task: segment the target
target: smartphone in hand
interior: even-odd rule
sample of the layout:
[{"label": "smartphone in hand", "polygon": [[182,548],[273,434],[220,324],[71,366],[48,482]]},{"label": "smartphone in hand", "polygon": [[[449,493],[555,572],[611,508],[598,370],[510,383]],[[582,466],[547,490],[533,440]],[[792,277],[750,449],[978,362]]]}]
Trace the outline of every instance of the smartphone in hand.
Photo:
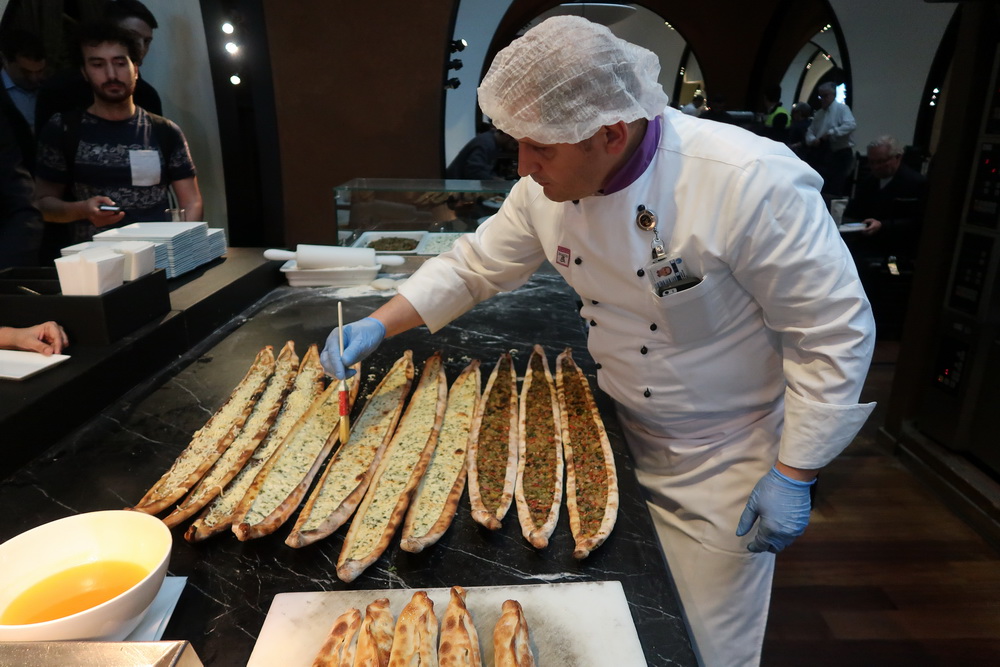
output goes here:
[{"label": "smartphone in hand", "polygon": [[100,211],[120,212],[122,207],[115,205],[102,204],[98,207]]}]

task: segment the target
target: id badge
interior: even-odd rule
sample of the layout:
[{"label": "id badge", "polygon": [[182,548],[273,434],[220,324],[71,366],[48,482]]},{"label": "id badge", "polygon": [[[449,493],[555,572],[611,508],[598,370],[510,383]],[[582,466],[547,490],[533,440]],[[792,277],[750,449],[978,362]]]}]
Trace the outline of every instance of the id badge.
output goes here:
[{"label": "id badge", "polygon": [[678,254],[666,254],[653,259],[645,266],[645,272],[651,283],[654,294],[661,296],[670,292],[673,285],[687,278],[682,259]]},{"label": "id badge", "polygon": [[151,186],[159,184],[161,180],[161,169],[159,151],[155,150],[129,150],[129,159],[133,186]]}]

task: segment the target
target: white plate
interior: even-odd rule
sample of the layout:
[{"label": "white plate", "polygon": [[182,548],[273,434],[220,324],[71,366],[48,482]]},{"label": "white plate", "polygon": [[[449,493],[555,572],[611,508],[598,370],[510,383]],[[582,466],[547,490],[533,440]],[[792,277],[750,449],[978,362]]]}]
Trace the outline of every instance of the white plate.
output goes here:
[{"label": "white plate", "polygon": [[[424,231],[397,231],[377,232],[372,231],[364,232],[352,245],[352,247],[361,248],[365,248],[373,241],[385,238],[398,238],[413,239],[419,243],[428,233]],[[416,254],[416,249],[408,251],[398,251],[394,250],[378,251],[387,254],[399,255]]]},{"label": "white plate", "polygon": [[[466,603],[478,633],[484,666],[493,664],[493,629],[499,617],[503,600],[514,599],[521,604],[528,623],[531,642],[538,665],[572,665],[576,667],[645,667],[646,663],[625,595],[619,581],[607,581],[487,587],[467,587]],[[248,662],[248,667],[280,666],[285,667],[310,667],[338,615],[354,607],[363,614],[368,603],[382,597],[389,598],[392,617],[397,618],[416,590],[424,590],[434,603],[434,613],[441,622],[450,597],[448,588],[349,590],[306,593],[284,593],[275,596]]]},{"label": "white plate", "polygon": [[844,232],[855,232],[864,230],[868,226],[863,222],[855,222],[851,223],[844,223],[838,226],[838,230],[843,233]]},{"label": "white plate", "polygon": [[381,268],[380,263],[373,266],[339,267],[320,269],[298,269],[295,260],[288,260],[282,265],[281,270],[291,286],[350,286],[367,284],[374,280]]},{"label": "white plate", "polygon": [[0,379],[22,380],[71,358],[67,355],[55,354],[47,356],[40,353],[24,351],[6,350],[0,350]]}]

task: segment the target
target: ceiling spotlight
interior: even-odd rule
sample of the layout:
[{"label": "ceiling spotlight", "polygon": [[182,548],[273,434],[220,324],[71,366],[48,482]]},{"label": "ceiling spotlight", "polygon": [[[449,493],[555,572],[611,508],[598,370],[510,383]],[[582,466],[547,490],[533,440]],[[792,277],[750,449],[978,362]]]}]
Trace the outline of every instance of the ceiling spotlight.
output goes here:
[{"label": "ceiling spotlight", "polygon": [[227,42],[225,45],[225,50],[232,55],[236,55],[239,51],[239,46],[234,42]]},{"label": "ceiling spotlight", "polygon": [[462,60],[458,59],[453,59],[449,62],[448,69],[460,70],[463,66]]},{"label": "ceiling spotlight", "polygon": [[228,34],[234,34],[234,27],[232,23],[227,21],[222,24],[221,29],[223,33]]},{"label": "ceiling spotlight", "polygon": [[453,40],[450,44],[450,52],[454,53],[459,52],[464,50],[468,44],[466,40],[462,39],[457,40]]},{"label": "ceiling spotlight", "polygon": [[450,78],[444,85],[444,89],[455,89],[457,88],[462,84],[458,78]]},{"label": "ceiling spotlight", "polygon": [[234,74],[230,77],[230,81],[232,85],[240,85],[241,83],[241,79],[239,75],[238,74]]}]

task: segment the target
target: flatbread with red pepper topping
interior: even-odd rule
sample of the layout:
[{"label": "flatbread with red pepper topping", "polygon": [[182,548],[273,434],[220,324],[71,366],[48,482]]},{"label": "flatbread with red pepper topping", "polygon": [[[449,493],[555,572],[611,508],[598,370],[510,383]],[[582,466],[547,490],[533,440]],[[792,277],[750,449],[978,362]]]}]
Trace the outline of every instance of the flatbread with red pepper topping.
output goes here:
[{"label": "flatbread with red pepper topping", "polygon": [[619,499],[615,462],[606,430],[598,412],[587,378],[573,360],[571,348],[567,348],[556,359],[556,383],[560,409],[562,436],[566,470],[566,501],[571,529],[575,542],[574,558],[582,559],[604,542],[610,534],[617,518]]},{"label": "flatbread with red pepper topping", "polygon": [[518,397],[516,387],[516,374],[510,354],[504,353],[498,360],[491,374],[479,403],[472,423],[468,449],[468,485],[472,519],[491,530],[498,530],[513,500],[518,464]]},{"label": "flatbread with red pepper topping", "polygon": [[563,456],[561,423],[556,389],[542,346],[535,345],[526,370],[522,387],[519,417],[519,451],[515,495],[522,534],[536,548],[545,548],[557,522],[562,497],[563,481]]}]

